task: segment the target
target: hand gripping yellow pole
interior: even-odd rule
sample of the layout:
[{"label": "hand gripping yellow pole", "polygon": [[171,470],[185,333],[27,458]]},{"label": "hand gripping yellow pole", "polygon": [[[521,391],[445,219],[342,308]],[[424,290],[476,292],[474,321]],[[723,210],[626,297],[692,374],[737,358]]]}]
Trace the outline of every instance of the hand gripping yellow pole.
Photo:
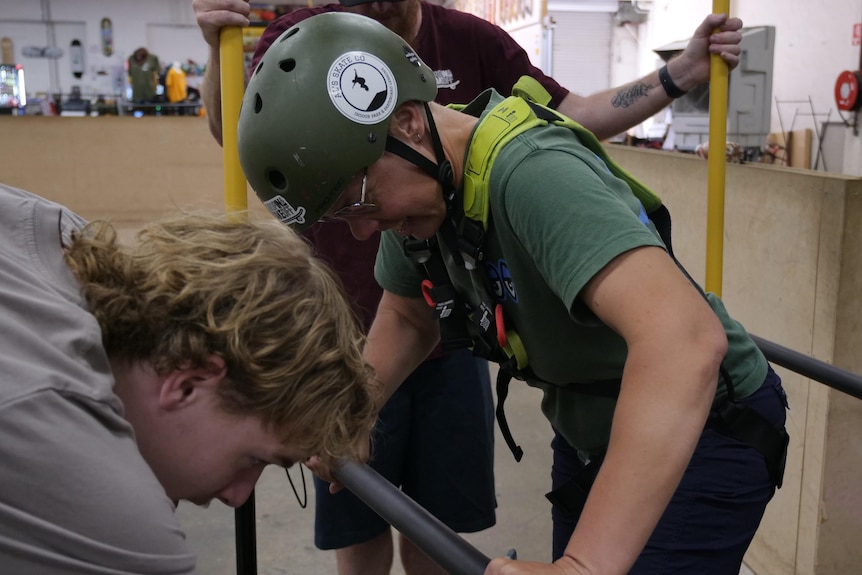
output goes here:
[{"label": "hand gripping yellow pole", "polygon": [[[709,132],[707,221],[705,290],[721,296],[723,261],[723,247],[724,225],[727,120],[728,86],[728,68],[726,62],[718,54],[711,54],[709,101],[710,127]],[[713,0],[713,13],[729,14],[730,4],[729,0]]]},{"label": "hand gripping yellow pole", "polygon": [[242,43],[242,28],[233,26],[223,28],[220,33],[220,75],[222,114],[222,126],[225,197],[225,208],[228,213],[244,214],[247,209],[247,184],[239,162],[237,140],[237,126],[244,89],[244,69]]}]

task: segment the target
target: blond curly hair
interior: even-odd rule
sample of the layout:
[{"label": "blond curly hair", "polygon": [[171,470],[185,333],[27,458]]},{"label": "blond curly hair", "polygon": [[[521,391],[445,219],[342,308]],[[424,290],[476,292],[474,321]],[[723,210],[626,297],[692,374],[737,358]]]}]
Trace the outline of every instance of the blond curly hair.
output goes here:
[{"label": "blond curly hair", "polygon": [[375,417],[371,369],[362,357],[364,337],[337,277],[323,262],[314,257],[308,244],[297,234],[274,220],[260,221],[223,215],[184,214],[145,226],[133,246],[121,246],[114,228],[108,222],[93,222],[74,234],[65,251],[66,260],[83,286],[83,292],[102,329],[103,344],[111,359],[148,362],[162,375],[181,367],[201,367],[210,353],[223,357],[227,365],[227,378],[219,390],[223,408],[230,413],[255,416],[307,450],[328,460],[359,457],[356,439],[370,432]]}]

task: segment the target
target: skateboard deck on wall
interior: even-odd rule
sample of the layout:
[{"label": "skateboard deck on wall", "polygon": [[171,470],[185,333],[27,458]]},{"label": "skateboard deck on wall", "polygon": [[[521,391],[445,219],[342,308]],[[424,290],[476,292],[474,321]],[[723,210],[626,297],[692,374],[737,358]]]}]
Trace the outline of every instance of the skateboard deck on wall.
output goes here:
[{"label": "skateboard deck on wall", "polygon": [[111,56],[113,53],[113,32],[111,19],[107,18],[103,18],[100,25],[101,35],[101,40],[102,52],[104,56]]}]

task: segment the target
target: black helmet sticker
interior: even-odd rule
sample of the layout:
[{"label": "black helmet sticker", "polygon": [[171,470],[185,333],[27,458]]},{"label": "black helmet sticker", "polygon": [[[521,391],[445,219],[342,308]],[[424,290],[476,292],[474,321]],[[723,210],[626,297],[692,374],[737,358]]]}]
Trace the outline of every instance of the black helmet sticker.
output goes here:
[{"label": "black helmet sticker", "polygon": [[356,51],[343,54],[331,64],[327,78],[329,95],[334,105],[342,115],[357,123],[369,125],[379,123],[389,117],[397,103],[397,86],[394,76],[388,66],[373,54]]}]

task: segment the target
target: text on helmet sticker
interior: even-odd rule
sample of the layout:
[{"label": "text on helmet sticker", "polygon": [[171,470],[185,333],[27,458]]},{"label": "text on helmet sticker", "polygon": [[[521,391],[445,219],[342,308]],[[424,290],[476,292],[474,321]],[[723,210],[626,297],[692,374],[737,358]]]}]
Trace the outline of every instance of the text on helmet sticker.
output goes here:
[{"label": "text on helmet sticker", "polygon": [[397,86],[394,76],[389,68],[382,60],[366,52],[354,51],[343,54],[332,63],[327,78],[329,95],[335,107],[347,118],[357,123],[369,125],[378,123],[389,117],[397,103]]},{"label": "text on helmet sticker", "polygon": [[277,195],[272,198],[263,202],[264,206],[268,209],[271,214],[282,223],[289,226],[295,224],[304,224],[306,209],[302,206],[295,208],[280,195]]}]

